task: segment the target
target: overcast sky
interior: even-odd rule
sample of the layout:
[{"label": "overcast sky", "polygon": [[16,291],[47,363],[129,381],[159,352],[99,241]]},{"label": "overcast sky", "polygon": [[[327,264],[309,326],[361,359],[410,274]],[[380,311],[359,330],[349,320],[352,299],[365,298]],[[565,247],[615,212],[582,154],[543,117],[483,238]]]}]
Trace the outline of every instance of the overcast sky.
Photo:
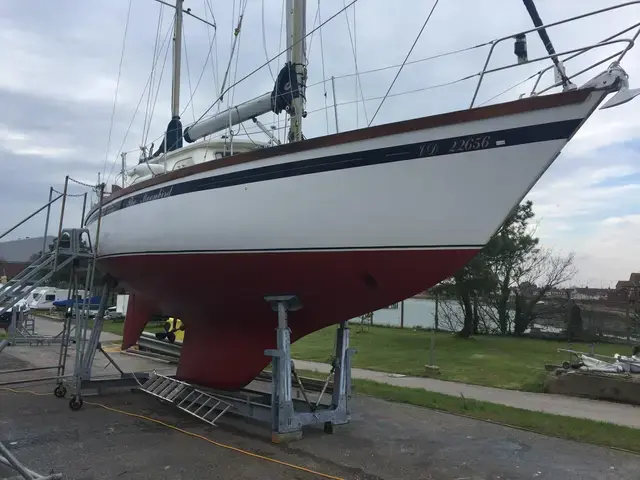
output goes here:
[{"label": "overcast sky", "polygon": [[[145,133],[145,112],[153,111],[146,143],[159,139],[170,117],[170,80],[171,52],[165,56],[173,12],[152,0],[132,0],[114,118],[111,122],[129,0],[27,0],[0,3],[0,106],[0,206],[0,230],[4,230],[46,202],[49,185],[61,190],[65,175],[94,184],[99,173],[111,183],[117,181],[121,151],[128,151],[128,165],[136,164]],[[617,108],[596,113],[530,193],[540,223],[538,231],[545,245],[577,254],[578,284],[605,288],[640,268],[640,119],[637,101]],[[333,109],[323,109],[334,102],[330,83],[321,81],[335,75],[340,131],[367,126],[397,70],[368,71],[402,63],[433,3],[425,0],[359,0],[353,8],[335,18],[308,40],[309,66],[308,116],[303,126],[307,138],[336,131]],[[479,72],[486,56],[487,46],[405,67],[391,94],[422,90],[388,98],[375,119],[376,124],[465,108],[471,100],[475,79],[435,89],[424,89]],[[417,60],[490,41],[532,26],[521,0],[441,0],[409,60]],[[214,30],[193,18],[185,17],[185,52],[182,65],[181,106],[185,125],[199,117],[214,101],[229,63],[231,41],[242,1],[210,0],[218,31],[212,45]],[[249,0],[226,86],[234,83],[283,49],[282,0]],[[640,18],[640,5],[549,30],[558,51],[594,43],[630,25],[629,18]],[[618,3],[610,0],[537,0],[538,11],[546,23]],[[479,104],[548,65],[542,62],[487,76],[479,95]],[[271,90],[280,65],[276,62],[239,84],[223,101],[243,101]],[[342,0],[323,0],[318,16],[318,0],[308,0],[308,32],[348,3]],[[620,44],[592,52],[566,64],[571,74],[622,48]],[[631,86],[640,87],[640,50],[631,50],[622,64],[630,75]],[[512,41],[497,46],[492,67],[514,62]],[[43,215],[20,228],[10,238],[40,235],[44,224]],[[184,5],[201,17],[213,20],[206,0],[187,0]],[[150,103],[147,98],[157,30],[160,46]],[[531,80],[490,102],[511,100],[531,90]],[[528,36],[530,58],[545,54],[538,36]],[[72,222],[80,218],[81,201],[74,198],[67,213]],[[575,79],[580,85],[601,71],[607,63]],[[262,139],[250,121],[245,127],[253,139]],[[84,193],[87,188],[72,184],[72,193]],[[276,115],[266,115],[264,123],[277,121]],[[355,57],[361,76],[357,83]],[[545,86],[553,79],[548,73]]]}]

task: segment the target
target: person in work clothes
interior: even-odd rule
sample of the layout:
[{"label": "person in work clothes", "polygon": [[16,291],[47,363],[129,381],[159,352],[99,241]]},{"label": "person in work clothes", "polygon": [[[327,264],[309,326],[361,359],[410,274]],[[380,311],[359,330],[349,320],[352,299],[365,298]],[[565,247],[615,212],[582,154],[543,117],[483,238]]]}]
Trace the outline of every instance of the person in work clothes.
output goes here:
[{"label": "person in work clothes", "polygon": [[181,342],[184,340],[184,334],[185,328],[181,320],[173,317],[169,317],[165,322],[163,327],[165,331],[163,332],[156,333],[156,338],[163,340],[165,339],[171,343],[173,343],[177,340]]}]

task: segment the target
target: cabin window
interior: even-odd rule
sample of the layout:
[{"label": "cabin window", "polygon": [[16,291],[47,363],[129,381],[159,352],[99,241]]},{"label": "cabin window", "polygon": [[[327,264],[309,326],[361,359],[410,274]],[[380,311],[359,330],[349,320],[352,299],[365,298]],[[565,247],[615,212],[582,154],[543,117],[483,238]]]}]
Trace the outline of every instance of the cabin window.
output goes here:
[{"label": "cabin window", "polygon": [[55,294],[49,294],[45,295],[45,301],[55,301],[56,297]]}]

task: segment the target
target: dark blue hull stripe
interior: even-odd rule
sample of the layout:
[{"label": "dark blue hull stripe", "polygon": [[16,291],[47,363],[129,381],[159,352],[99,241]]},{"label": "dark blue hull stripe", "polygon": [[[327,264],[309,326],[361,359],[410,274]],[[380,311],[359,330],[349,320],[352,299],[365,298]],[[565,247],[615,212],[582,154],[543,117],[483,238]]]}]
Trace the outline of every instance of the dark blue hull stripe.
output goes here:
[{"label": "dark blue hull stripe", "polygon": [[[391,147],[309,159],[243,170],[215,176],[215,169],[211,171],[211,176],[194,180],[189,180],[158,188],[109,203],[103,209],[103,216],[139,204],[194,192],[209,190],[290,177],[404,161],[409,160],[514,146],[569,138],[581,124],[582,119],[556,122],[474,134]],[[90,224],[99,218],[97,208],[90,215],[86,223]]]}]

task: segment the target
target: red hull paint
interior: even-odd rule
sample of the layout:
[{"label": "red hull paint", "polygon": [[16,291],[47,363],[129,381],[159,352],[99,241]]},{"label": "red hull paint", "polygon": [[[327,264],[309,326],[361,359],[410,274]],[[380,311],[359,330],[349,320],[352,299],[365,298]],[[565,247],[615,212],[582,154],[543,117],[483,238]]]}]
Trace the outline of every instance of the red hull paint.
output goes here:
[{"label": "red hull paint", "polygon": [[277,316],[264,299],[264,295],[297,294],[304,307],[288,315],[292,342],[314,331],[389,305],[414,295],[452,275],[475,255],[478,250],[460,249],[456,250],[418,250],[352,251],[140,255],[100,259],[100,270],[115,276],[133,295],[127,313],[123,349],[136,343],[151,313],[162,312],[182,319],[187,328],[177,375],[182,380],[213,388],[236,389],[245,386],[271,361],[264,353],[265,349],[275,348]]}]

